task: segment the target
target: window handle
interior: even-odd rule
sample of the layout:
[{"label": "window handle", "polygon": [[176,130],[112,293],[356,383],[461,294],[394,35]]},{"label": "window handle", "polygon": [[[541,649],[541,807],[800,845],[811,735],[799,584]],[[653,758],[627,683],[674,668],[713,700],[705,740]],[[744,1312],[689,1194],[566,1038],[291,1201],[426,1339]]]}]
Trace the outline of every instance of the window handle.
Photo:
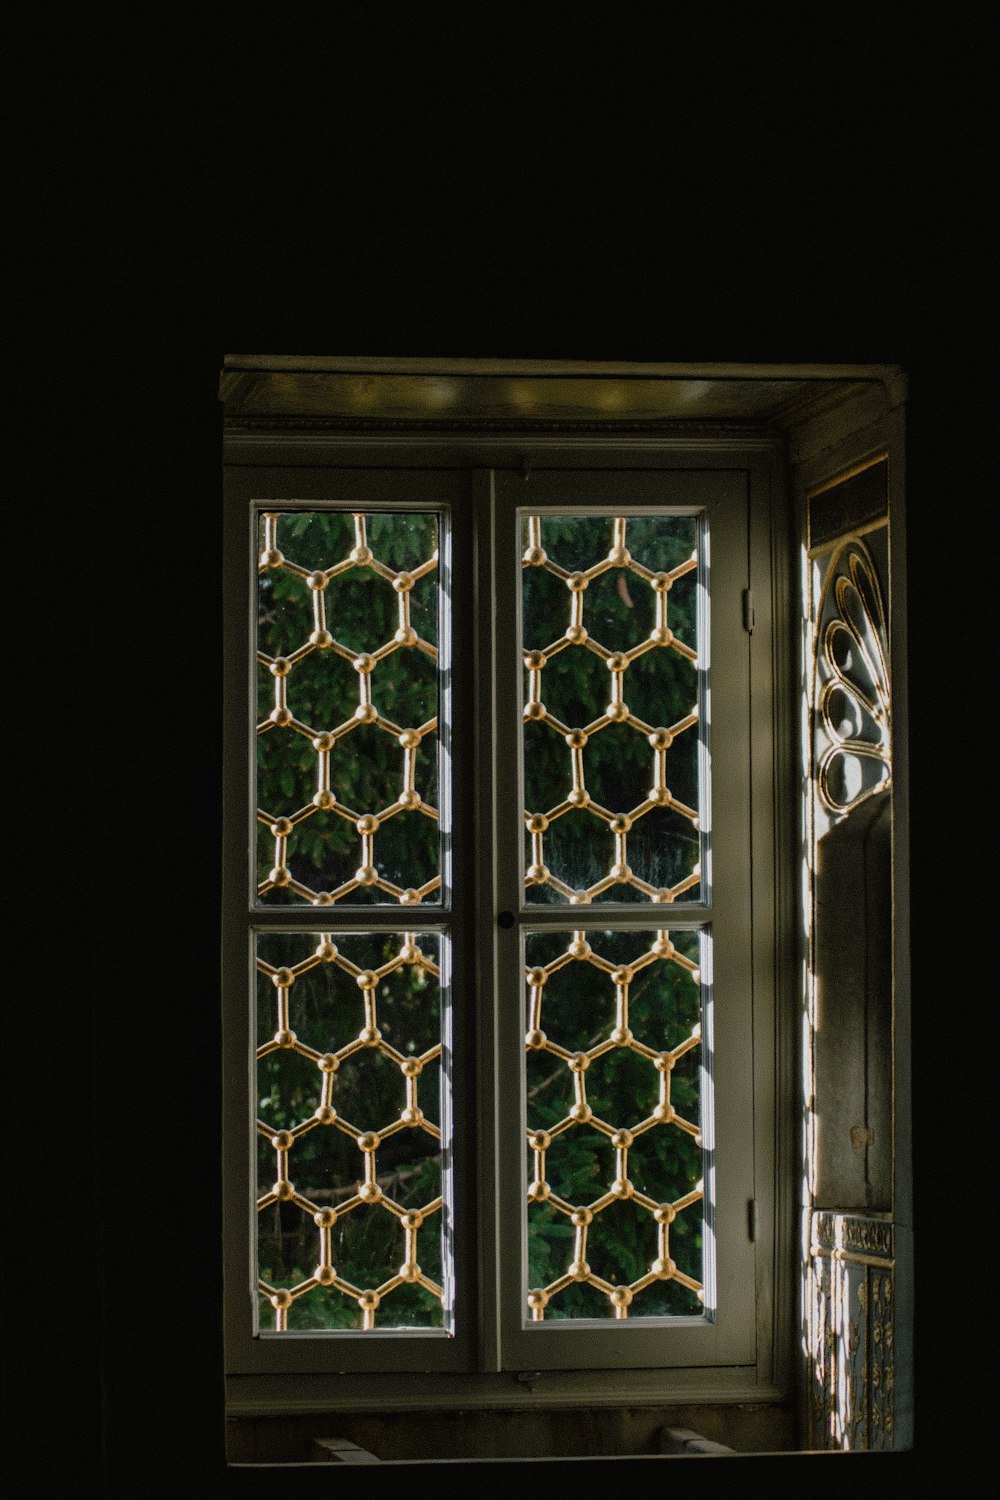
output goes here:
[{"label": "window handle", "polygon": [[513,913],[509,911],[503,911],[498,914],[497,921],[497,925],[505,930],[513,927],[515,920]]}]

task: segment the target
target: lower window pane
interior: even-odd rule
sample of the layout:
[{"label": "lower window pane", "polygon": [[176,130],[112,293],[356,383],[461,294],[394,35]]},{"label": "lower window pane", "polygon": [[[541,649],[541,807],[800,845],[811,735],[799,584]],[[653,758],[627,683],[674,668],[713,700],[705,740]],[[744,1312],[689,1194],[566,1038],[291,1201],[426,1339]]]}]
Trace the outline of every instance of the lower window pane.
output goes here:
[{"label": "lower window pane", "polygon": [[448,1126],[442,967],[448,943],[436,933],[268,934],[257,936],[258,1267],[259,1325],[262,1331],[308,1330],[449,1329],[451,1272],[444,1246],[449,1190],[442,1170]]},{"label": "lower window pane", "polygon": [[705,1217],[703,1130],[701,948],[708,936],[690,931],[615,932],[595,929],[527,934],[525,942],[527,989],[526,1072],[528,1303],[531,1320],[703,1316]]}]

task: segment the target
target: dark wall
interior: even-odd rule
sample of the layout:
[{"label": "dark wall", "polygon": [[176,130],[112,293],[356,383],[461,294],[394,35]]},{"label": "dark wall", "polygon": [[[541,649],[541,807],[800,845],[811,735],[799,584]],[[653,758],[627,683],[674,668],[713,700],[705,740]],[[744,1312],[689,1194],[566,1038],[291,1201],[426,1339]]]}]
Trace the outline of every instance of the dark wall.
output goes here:
[{"label": "dark wall", "polygon": [[[223,1492],[220,1366],[218,939],[221,705],[218,369],[225,351],[657,360],[880,361],[902,364],[911,377],[910,565],[912,721],[932,727],[975,687],[968,613],[985,565],[974,540],[986,504],[985,400],[976,355],[986,263],[961,140],[926,129],[905,72],[883,48],[870,95],[826,77],[821,110],[812,91],[770,94],[733,64],[702,105],[688,89],[681,103],[701,129],[681,133],[646,86],[641,119],[603,111],[597,123],[579,99],[557,127],[531,142],[508,95],[510,135],[477,114],[474,160],[459,152],[463,130],[366,136],[316,125],[326,146],[302,173],[288,167],[304,153],[269,133],[275,117],[223,75],[195,118],[177,78],[157,68],[128,118],[131,147],[96,180],[102,223],[88,241],[74,359],[97,369],[89,447],[71,454],[79,505],[102,524],[86,570],[86,717],[91,805],[83,842],[92,906],[90,999],[64,998],[60,1032],[73,1059],[72,1262],[80,1335],[69,1341],[36,1320],[16,1382],[66,1442],[29,1441],[15,1424],[12,1454],[29,1475],[54,1460],[68,1477],[102,1474],[108,1493],[185,1496]],[[914,873],[922,892],[945,870],[961,883],[961,818],[917,786],[957,788],[956,748],[914,734]],[[916,963],[916,1097],[934,1084],[942,1002],[937,967]],[[918,1434],[937,1380],[935,1294],[928,1275],[918,1291]],[[936,1159],[935,1130],[924,1116],[916,1122],[916,1153]],[[930,1196],[918,1192],[918,1231],[932,1241]],[[949,1173],[968,1171],[961,1149],[948,1156]]]}]

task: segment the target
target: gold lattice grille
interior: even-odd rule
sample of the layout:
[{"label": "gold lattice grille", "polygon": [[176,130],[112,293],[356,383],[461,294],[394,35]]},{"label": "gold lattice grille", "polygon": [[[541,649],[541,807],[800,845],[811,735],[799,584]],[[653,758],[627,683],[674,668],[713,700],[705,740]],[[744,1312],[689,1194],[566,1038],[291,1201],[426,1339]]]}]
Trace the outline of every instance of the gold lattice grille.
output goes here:
[{"label": "gold lattice grille", "polygon": [[[342,534],[349,523],[347,513],[267,513],[262,516],[257,658],[261,668],[258,767],[258,822],[270,857],[261,864],[258,896],[330,905],[350,895],[356,901],[386,899],[410,906],[425,900],[441,888],[439,838],[424,838],[408,817],[439,822],[433,787],[436,776],[438,614],[436,516],[350,514],[354,538]],[[379,559],[369,540],[370,526],[382,523],[382,547],[416,554],[400,567]],[[395,703],[418,706],[417,717],[399,723],[387,710]],[[282,739],[281,754],[264,754],[263,737]],[[293,547],[309,554],[308,564],[287,555]],[[418,787],[417,772],[421,755],[427,781]],[[432,664],[421,682],[420,660]],[[388,868],[382,845],[393,845]],[[260,649],[273,639],[279,650]],[[388,631],[388,639],[376,636],[380,626]]]},{"label": "gold lattice grille", "polygon": [[[533,517],[526,519],[524,626],[526,799],[558,797],[543,810],[524,809],[529,846],[525,875],[529,901],[561,899],[583,905],[604,897],[669,903],[699,886],[701,875],[697,760],[698,703],[695,593],[689,587],[683,605],[684,639],[671,619],[671,590],[698,570],[697,523],[693,517]],[[628,527],[638,530],[656,561],[677,556],[683,539],[688,552],[667,568],[649,567],[629,550]],[[596,880],[566,878],[602,862],[596,849],[610,834],[610,857]],[[536,586],[528,575],[539,571],[561,586],[535,601]],[[557,690],[583,722],[565,722],[553,704]],[[549,546],[573,555],[574,567],[563,566],[543,543],[552,535]],[[587,656],[602,664],[608,675],[603,681],[587,673]],[[551,640],[552,622],[568,610],[566,628]],[[542,763],[554,766],[561,739],[563,772],[546,773]],[[644,838],[638,857],[630,857],[629,836]],[[617,646],[601,642],[611,630],[622,636]],[[611,572],[599,603],[594,585]],[[635,677],[632,704],[626,698],[626,678]],[[526,644],[544,631],[549,645]],[[689,801],[677,793],[677,775],[682,778]],[[561,844],[554,858],[547,851],[551,841]],[[606,693],[609,699],[601,712],[594,712]]]},{"label": "gold lattice grille", "polygon": [[[699,1060],[701,1017],[698,936],[657,929],[653,934],[603,932],[593,935],[605,952],[596,951],[584,930],[574,931],[567,946],[564,934],[528,934],[527,958],[550,958],[528,966],[527,1103],[529,1276],[563,1261],[556,1274],[527,1293],[531,1318],[658,1316],[702,1311],[702,1213],[684,1214],[704,1199]],[[588,1240],[599,1239],[598,1253],[588,1257]]]},{"label": "gold lattice grille", "polygon": [[260,1177],[258,1254],[263,1314],[273,1309],[273,1327],[372,1329],[378,1326],[441,1327],[443,1318],[441,1128],[431,1117],[442,1109],[441,975],[435,934],[394,934],[276,934],[258,935],[258,1085],[263,1118],[258,1120]]}]

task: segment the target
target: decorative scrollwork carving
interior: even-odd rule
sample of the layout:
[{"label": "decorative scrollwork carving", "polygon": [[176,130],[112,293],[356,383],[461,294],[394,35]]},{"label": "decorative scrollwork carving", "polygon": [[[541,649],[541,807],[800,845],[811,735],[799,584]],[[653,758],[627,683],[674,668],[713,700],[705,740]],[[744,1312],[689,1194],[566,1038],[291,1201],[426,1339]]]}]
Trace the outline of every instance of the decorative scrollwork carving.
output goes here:
[{"label": "decorative scrollwork carving", "polygon": [[862,541],[852,537],[838,548],[828,566],[817,614],[815,670],[815,708],[818,733],[825,744],[816,767],[817,795],[826,811],[841,817],[891,785],[892,767],[891,701],[886,616],[873,559]]}]

